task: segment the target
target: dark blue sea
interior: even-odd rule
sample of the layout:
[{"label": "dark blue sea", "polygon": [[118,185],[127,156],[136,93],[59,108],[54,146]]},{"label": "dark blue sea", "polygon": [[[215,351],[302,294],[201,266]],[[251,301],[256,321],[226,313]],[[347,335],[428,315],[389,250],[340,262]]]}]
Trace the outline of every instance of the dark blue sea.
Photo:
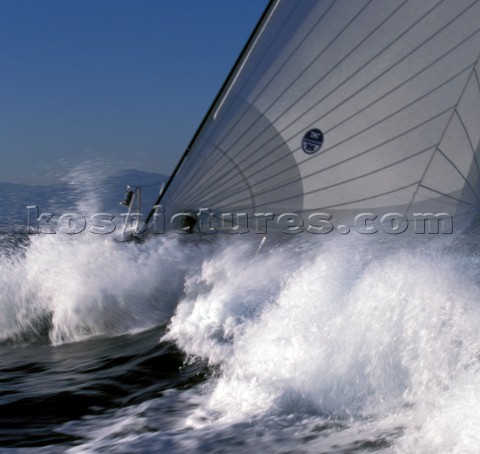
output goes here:
[{"label": "dark blue sea", "polygon": [[303,238],[268,244],[257,254],[260,238],[244,239],[231,235],[208,241],[185,239],[179,235],[158,235],[142,243],[118,241],[115,235],[2,233],[0,241],[0,452],[77,453],[244,453],[261,452],[284,453],[480,453],[480,263],[479,231],[427,239],[353,234]]}]

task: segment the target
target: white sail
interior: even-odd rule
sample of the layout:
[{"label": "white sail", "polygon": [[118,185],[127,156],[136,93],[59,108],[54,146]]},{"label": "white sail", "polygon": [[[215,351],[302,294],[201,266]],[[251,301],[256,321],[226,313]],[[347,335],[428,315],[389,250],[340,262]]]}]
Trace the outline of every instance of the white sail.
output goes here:
[{"label": "white sail", "polygon": [[479,187],[480,95],[479,73],[480,31],[480,2],[475,0],[278,0],[271,3],[164,192],[160,202],[171,213],[208,208],[216,212],[285,212],[308,213],[319,211],[334,214],[393,210],[406,214],[417,211],[447,212],[452,215],[475,211],[480,201]]}]

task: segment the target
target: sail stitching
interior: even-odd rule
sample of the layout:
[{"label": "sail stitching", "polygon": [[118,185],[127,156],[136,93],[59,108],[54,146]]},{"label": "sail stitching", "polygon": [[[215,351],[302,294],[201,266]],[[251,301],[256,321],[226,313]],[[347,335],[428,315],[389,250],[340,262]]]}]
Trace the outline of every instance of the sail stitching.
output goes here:
[{"label": "sail stitching", "polygon": [[[369,0],[360,10],[342,29],[313,59],[287,86],[265,109],[265,113],[277,102],[279,98],[285,94],[311,67],[330,47],[358,18],[365,9],[371,4],[373,0]],[[294,56],[295,52],[303,43],[317,26],[316,23],[309,32],[299,44],[291,53],[290,55],[275,74],[273,74],[269,82],[265,84],[264,88],[262,90],[252,101],[254,104],[268,86],[271,81],[277,76],[280,71],[290,60]],[[378,26],[363,40],[359,43],[332,68],[326,74],[322,76],[321,80],[323,80],[336,66],[340,64],[366,39],[377,30]],[[248,147],[249,143],[245,146]],[[383,21],[380,25],[383,25]],[[409,0],[404,0],[405,2]],[[296,102],[300,99],[300,97]]]},{"label": "sail stitching", "polygon": [[[379,195],[356,200],[339,204],[326,207],[323,209],[329,209],[354,203],[370,200],[397,192],[410,187],[421,184],[419,182],[415,182],[415,183],[401,187],[391,191],[385,192]],[[434,191],[430,188],[426,187],[424,188],[429,189],[440,194],[441,194],[439,191]],[[469,203],[459,200],[457,201],[470,205]],[[458,200],[452,197],[448,196],[444,194],[442,194],[446,196],[455,200]],[[316,208],[319,209],[321,208]]]},{"label": "sail stitching", "polygon": [[[283,90],[265,109],[266,114],[277,101],[280,98],[300,79],[337,40],[361,15],[374,0],[369,0],[336,35],[313,59]],[[366,40],[383,25],[384,22],[399,9],[399,8],[392,13],[392,14],[373,30],[364,38],[350,51],[332,68],[324,74],[320,80],[323,80],[336,66],[340,64]],[[303,94],[298,100],[305,96]],[[408,0],[404,0],[403,5]]]},{"label": "sail stitching", "polygon": [[227,160],[231,162],[234,167],[235,170],[241,175],[244,182],[250,194],[250,198],[252,202],[253,206],[252,208],[256,207],[255,206],[255,198],[254,193],[250,184],[244,173],[231,156],[226,152],[218,146],[214,148],[219,151]]},{"label": "sail stitching", "polygon": [[480,200],[473,188],[468,180],[458,168],[454,163],[438,145],[436,149],[449,163],[457,172],[460,175],[467,185],[472,192],[475,198],[480,202]]},{"label": "sail stitching", "polygon": [[476,205],[462,200],[434,189],[430,187],[425,185],[420,182],[419,184],[418,182],[418,186],[438,194],[450,199],[454,200],[457,202],[458,202],[471,206],[476,206]]},{"label": "sail stitching", "polygon": [[[407,0],[388,16],[351,50],[336,63],[334,67],[329,70],[312,88],[313,88],[326,77],[336,68],[345,61],[345,59],[355,51],[380,28],[394,16],[398,11],[407,1]],[[318,53],[312,61],[278,97],[267,107],[265,111],[269,110],[287,90],[294,83],[304,74],[307,69],[316,62],[336,39],[341,34],[339,34],[331,42]],[[246,149],[259,137],[268,129],[267,127],[263,129],[238,152],[239,155]],[[384,48],[371,59],[374,59],[391,45],[405,33],[409,30],[402,32],[402,35],[397,36],[394,41]],[[270,80],[271,81],[291,58],[293,56],[294,52],[299,46],[297,46],[277,72]],[[289,108],[274,120],[271,122],[274,123],[279,118],[303,97],[303,95],[293,102]],[[368,3],[344,28],[341,33],[352,23],[368,5]],[[253,104],[260,96],[268,86],[267,82],[264,87],[256,97],[252,101]],[[445,0],[442,0],[426,13],[428,13]],[[230,131],[219,140],[220,143]],[[268,144],[271,140],[270,138],[264,145]],[[332,91],[335,91],[340,86],[338,86]],[[243,113],[239,120],[243,119]],[[313,27],[309,33],[309,34],[313,31]],[[351,75],[353,77],[357,72]],[[365,64],[368,65],[369,61]],[[250,127],[247,132],[252,128]],[[358,70],[360,71],[363,67]]]},{"label": "sail stitching", "polygon": [[[364,129],[336,144],[332,147],[324,151],[323,154],[326,151],[341,145],[347,141],[359,135],[364,133],[370,129],[375,127],[399,114],[403,111],[408,109],[418,102],[427,97],[452,81],[471,68],[473,68],[471,64],[459,72],[446,81],[401,108]],[[378,147],[373,147],[347,159],[341,161],[320,170],[307,175],[304,175],[303,178],[307,178],[325,171],[330,170],[333,168],[355,159],[377,148]],[[296,181],[300,181],[302,179],[297,179],[269,189],[271,191],[283,187]],[[428,119],[420,125],[423,125],[427,123],[450,110],[451,106],[447,110]],[[283,173],[285,169],[284,170],[271,175],[263,181],[267,181]],[[410,129],[400,135],[393,138],[392,140],[410,132],[418,127],[418,125],[412,129]],[[259,170],[249,175],[250,178],[262,170]]]},{"label": "sail stitching", "polygon": [[476,67],[475,66],[474,71],[475,76],[479,91],[480,91],[480,82],[478,74]]},{"label": "sail stitching", "polygon": [[[322,21],[336,2],[336,0],[333,0],[326,10],[310,29],[298,45],[293,50],[279,69],[280,70],[287,64],[298,49]],[[288,15],[287,20],[284,21],[278,31],[272,39],[269,45],[260,57],[260,58],[264,56],[275,42],[280,33],[283,31],[283,27],[288,23],[288,19],[293,16]],[[245,80],[240,89],[247,85],[254,73],[253,71]],[[212,136],[217,129],[217,127],[213,127],[212,130],[206,139],[207,141],[211,139]],[[229,104],[224,111],[224,116],[232,109],[232,104]],[[206,161],[212,151],[211,149],[210,152],[205,154],[201,162]],[[231,131],[228,131],[222,138],[218,140],[218,143],[222,143],[225,138]],[[245,117],[245,113],[240,115],[238,122],[239,122]],[[192,169],[193,161],[186,171],[186,174]],[[275,73],[266,85],[267,86],[273,80],[276,74]],[[259,93],[263,93],[263,92],[266,87]]]},{"label": "sail stitching", "polygon": [[380,120],[373,123],[367,127],[344,139],[336,143],[330,147],[322,151],[322,155],[323,154],[336,148],[356,137],[376,127],[382,123],[390,119],[411,107],[415,104],[442,88],[451,82],[472,67],[471,64],[466,67],[447,80],[431,90],[415,99],[406,105],[388,115]]},{"label": "sail stitching", "polygon": [[[378,98],[348,118],[347,120],[352,118],[355,116],[396,91],[407,83],[413,80],[421,74],[432,67],[450,53],[460,46],[478,32],[479,30],[476,31],[463,40],[447,52],[436,59],[424,68],[389,91],[383,94]],[[261,155],[258,159],[251,163],[243,170],[247,170],[265,159],[268,155]],[[252,176],[266,169],[271,164],[276,164],[286,157],[282,157],[268,165],[261,168],[249,176]],[[452,79],[473,66],[471,64],[452,77]],[[345,120],[342,121],[332,127],[329,131],[334,130],[338,125],[342,124]],[[315,155],[304,160],[303,163],[315,158]],[[359,93],[363,88],[351,95],[352,97]],[[327,115],[337,108],[335,107],[324,115]],[[269,152],[272,153],[278,149],[278,147],[276,147]],[[315,122],[305,127],[310,127],[318,121],[316,120]],[[202,193],[209,189],[209,187],[203,189]],[[323,153],[331,149],[333,148],[327,149],[322,152]],[[285,140],[289,141],[292,137]],[[301,148],[297,148],[294,152]],[[348,101],[350,97],[345,100]],[[219,178],[222,180],[223,176]],[[252,152],[248,157],[252,155]],[[278,175],[276,174],[271,177]]]},{"label": "sail stitching", "polygon": [[[374,0],[369,0],[360,10],[342,29],[314,58],[307,66],[266,109],[266,111],[273,106],[278,99],[319,59],[337,39],[360,15],[369,5]],[[275,77],[284,66],[291,59],[295,52],[303,43],[317,26],[320,20],[318,20],[299,44],[291,53],[276,73],[272,77],[270,81],[274,79]],[[247,147],[270,127],[268,126],[263,129],[249,142],[240,150],[238,154],[242,153]],[[381,23],[374,31],[369,34],[366,39],[389,19],[399,8],[397,8],[394,12]],[[262,91],[254,99],[252,102],[253,104],[268,86],[268,82]],[[357,49],[364,41],[358,43],[351,52]],[[346,54],[337,64],[337,65],[341,64],[347,56]],[[230,131],[219,140],[220,144]],[[239,119],[239,121],[243,118],[243,114]],[[321,78],[328,76],[328,73]],[[322,17],[322,18],[326,15],[327,11]],[[295,103],[302,98],[300,97]],[[252,128],[250,127],[247,132]]]},{"label": "sail stitching", "polygon": [[[354,96],[375,82],[403,61],[409,57],[447,27],[461,15],[466,11],[464,11],[453,19],[422,43],[395,63],[369,82],[352,95]],[[298,117],[285,126],[279,132],[281,133],[290,127],[304,116],[311,110],[318,106],[322,102],[345,83],[355,76],[367,65],[371,63],[374,59],[371,59],[354,73],[346,79],[326,96],[318,101],[314,106],[304,112]],[[392,45],[401,35],[397,38],[374,57],[375,59]],[[424,15],[410,27],[401,34],[403,35],[427,15]],[[320,117],[320,119],[316,119],[313,123],[309,124],[305,129],[307,129],[315,124],[324,117]],[[471,38],[475,34],[480,30],[477,30],[467,37],[465,41]],[[313,154],[311,157],[307,158],[304,162],[316,158]],[[281,116],[281,115],[272,121],[273,122],[277,121]],[[335,109],[342,105],[342,103],[335,107]],[[265,142],[262,146],[266,145],[269,142]],[[298,100],[289,107],[291,108]],[[324,150],[323,153],[324,153],[329,150]],[[443,54],[442,58],[446,55],[447,54]],[[347,101],[351,99],[347,97]]]},{"label": "sail stitching", "polygon": [[455,112],[459,120],[467,138],[473,155],[473,157],[477,171],[477,175],[479,175],[480,177],[480,169],[478,163],[477,157],[475,151],[476,151],[474,146],[473,145],[470,135],[464,123],[463,119],[458,111],[458,109],[455,109]]},{"label": "sail stitching", "polygon": [[[455,112],[459,104],[462,99],[468,85],[472,77],[475,72],[475,68],[478,63],[480,58],[480,53],[476,60],[471,73],[467,80],[453,109],[449,119],[445,127],[442,132],[439,140],[437,144],[436,150],[437,150],[443,139],[449,127],[451,122],[455,115]],[[406,211],[409,212],[421,185],[435,156],[436,153],[434,152],[426,166],[420,181],[420,183],[415,191],[409,204]]]},{"label": "sail stitching", "polygon": [[[435,36],[449,26],[470,8],[474,5],[472,4],[464,10],[458,14],[452,19],[448,22],[440,29],[432,35],[406,55],[402,58],[404,59],[408,58],[412,54],[427,43]],[[475,34],[480,30],[476,30],[459,44],[455,46],[440,57],[438,60],[442,58],[450,52],[459,45],[471,38]],[[400,60],[393,65],[392,65],[380,74],[377,78],[382,76],[399,64],[403,60]],[[302,114],[279,132],[283,132],[286,128],[300,119],[304,114]],[[377,57],[391,46],[392,42],[376,55]],[[246,156],[243,160],[238,163],[241,164],[247,160],[255,151]],[[426,17],[426,15],[432,11],[432,8],[428,13],[424,15],[414,23],[414,25]],[[260,161],[264,158],[263,157],[251,164],[246,168],[248,168]],[[373,82],[372,81],[360,89],[358,92],[364,89]],[[261,145],[264,146],[272,140],[270,139]],[[203,189],[203,191],[208,190],[212,185]],[[306,159],[304,162],[314,158],[315,156]],[[357,73],[353,73],[349,78],[353,77]],[[221,175],[222,176],[219,177],[221,181],[225,175]],[[357,71],[360,71],[366,65],[364,65]],[[411,29],[412,25],[407,28],[407,30]],[[245,147],[238,153],[241,153],[246,147]],[[402,36],[403,35],[406,31],[402,32]],[[219,179],[217,177],[217,184]],[[367,64],[371,62],[371,59]],[[312,107],[316,107],[317,104]],[[436,61],[432,63],[433,65]],[[255,136],[258,137],[259,135]]]},{"label": "sail stitching", "polygon": [[[433,149],[432,144],[424,149],[421,150],[411,155],[377,169],[371,171],[367,173],[354,177],[332,184],[306,192],[303,192],[303,195],[308,195],[330,189],[334,187],[343,185],[370,176],[407,161],[416,157],[428,151]],[[299,196],[292,196],[281,199],[275,200],[275,202],[282,202]],[[263,192],[259,194],[262,195],[268,192],[271,192],[272,189]],[[241,201],[246,200],[242,199]]]},{"label": "sail stitching", "polygon": [[[453,119],[455,115],[458,116],[459,120],[460,121],[468,139],[473,152],[473,158],[475,159],[475,163],[478,170],[478,164],[476,158],[475,151],[473,146],[472,141],[469,135],[462,118],[457,108],[459,107],[460,102],[464,95],[465,90],[468,85],[470,79],[474,73],[477,80],[477,84],[479,83],[478,79],[478,75],[475,67],[467,79],[467,82],[465,86],[464,86],[459,99],[457,99],[455,106],[450,116],[444,129],[438,133],[442,132],[441,133],[440,137],[441,136],[440,140],[436,145],[428,163],[427,162],[427,166],[424,171],[421,180],[417,183],[415,183],[417,186],[409,205],[409,209],[412,204],[418,192],[419,188],[419,187],[423,187],[431,191],[432,189],[428,187],[423,184],[423,182],[428,171],[428,168],[432,162],[432,160],[437,151],[443,155],[450,163],[455,169],[462,177],[467,183],[467,184],[470,188],[474,194],[476,198],[478,198],[476,193],[473,190],[470,184],[465,177],[453,163],[445,154],[439,147],[441,143],[443,137],[450,126]],[[378,121],[372,125],[370,125],[368,129],[372,128],[380,124],[384,121],[390,117],[395,115],[397,113],[392,113],[394,114],[391,114],[387,117],[379,121]],[[302,113],[297,119],[296,118],[292,124],[297,121],[299,121],[306,112]],[[445,25],[439,30],[435,33],[437,34],[439,33],[446,28],[449,24]],[[363,133],[361,132],[354,135],[348,139],[346,139],[342,142],[339,142],[344,144],[345,140],[349,140],[356,135]],[[478,29],[467,38],[468,39],[470,39],[474,34],[478,33]],[[267,110],[276,103],[279,98],[277,98],[270,106]],[[314,191],[308,193],[320,191],[326,188],[321,188]],[[451,108],[446,110],[443,114],[450,112]],[[453,197],[449,196],[445,194],[442,194],[446,197],[451,197],[449,198],[456,199]],[[468,9],[472,7],[474,3],[478,3],[479,2],[475,2],[470,5]],[[232,175],[233,171],[229,171],[231,172],[228,172],[228,175]],[[441,194],[441,193],[442,192],[432,190],[433,191]],[[459,200],[459,202],[465,203],[469,204],[466,202]],[[432,37],[431,35],[430,37],[426,42],[433,38]],[[267,143],[272,141],[273,137],[272,137]],[[332,147],[329,148],[331,149],[324,150],[324,152],[332,149]],[[246,159],[243,159],[240,163],[246,161]],[[384,98],[386,96],[385,94],[380,98]],[[403,108],[399,110],[402,110],[408,108],[406,107]],[[445,54],[439,58],[444,58]],[[362,176],[354,178],[354,179],[361,178],[361,177]],[[375,196],[375,197],[379,197],[383,194]],[[252,166],[250,164],[247,168],[247,169]],[[414,101],[414,102],[418,102],[418,99]],[[248,132],[251,128],[251,127],[246,131]],[[260,194],[260,195],[265,193],[263,192],[258,194]],[[250,156],[254,153],[250,153],[249,156]],[[413,185],[408,185],[409,188]],[[470,65],[469,65],[468,69],[472,66]],[[294,102],[298,102],[300,100],[296,99],[298,100]],[[284,132],[285,128],[281,130]],[[354,159],[357,157],[354,157],[350,159]],[[454,47],[458,47],[460,45],[458,45]],[[390,68],[386,71],[388,71],[392,68]],[[345,84],[345,81],[341,82]],[[340,144],[336,144],[337,147]],[[295,151],[299,149],[298,147],[297,149],[293,151]],[[322,169],[323,172],[326,169]],[[210,171],[210,174],[214,173]],[[370,175],[373,172],[369,172]],[[243,177],[244,179],[244,175],[242,173]],[[409,158],[405,158],[405,159],[409,159],[410,157]],[[456,17],[458,18],[460,15]],[[477,57],[477,61],[478,63],[478,59]],[[243,151],[245,148],[241,150]],[[284,169],[282,173],[285,171]],[[251,177],[249,174],[249,178]],[[339,183],[337,184],[341,184],[343,183]],[[424,45],[425,43],[421,44]],[[280,161],[281,159],[277,160]],[[234,165],[238,166],[237,164]],[[287,183],[290,184],[291,182]],[[466,41],[466,40],[467,39],[463,40]],[[355,73],[353,74],[358,74],[356,73]],[[365,89],[365,87],[362,88]],[[301,98],[302,97],[298,98],[301,99]],[[374,102],[379,102],[377,101],[376,101]],[[318,105],[318,104],[319,103],[315,104]],[[281,118],[279,117],[278,117],[276,118]],[[336,126],[334,127],[339,127],[337,126]],[[307,162],[307,160],[304,161]],[[259,171],[255,172],[258,173],[258,172]],[[399,189],[398,189],[396,190],[401,190]],[[351,202],[350,202],[348,203],[353,203]],[[337,89],[339,88],[338,86]],[[422,98],[421,96],[420,99]],[[373,173],[375,172],[374,170]],[[198,196],[198,191],[197,194]]]},{"label": "sail stitching", "polygon": [[359,199],[347,202],[329,206],[325,207],[320,207],[312,208],[311,211],[325,209],[329,209],[347,205],[368,200],[372,200],[376,198],[382,197],[408,188],[414,186],[418,185],[426,189],[446,197],[461,203],[471,206],[475,206],[476,205],[464,201],[449,195],[443,193],[437,190],[435,190],[418,182],[414,182],[414,183],[394,189],[395,190],[385,192],[377,195],[366,197],[368,198]]},{"label": "sail stitching", "polygon": [[[324,151],[323,153],[334,148],[355,137],[371,129],[388,120],[411,107],[416,103],[425,98],[449,83],[462,74],[472,68],[472,64],[471,64],[464,68],[449,79],[433,89],[412,101],[408,104],[364,129],[336,144],[332,147]],[[376,147],[364,151],[354,156],[336,163],[328,167],[304,176],[306,178],[331,169],[348,161],[353,160],[376,148]],[[269,189],[271,191],[300,180],[300,178]],[[427,123],[448,111],[451,107],[450,106],[447,110],[437,115],[426,120],[422,125]],[[263,181],[267,181],[283,173],[285,169],[284,170],[271,175]],[[263,168],[249,175],[250,178],[265,169]],[[415,129],[415,127],[390,140],[392,140]],[[247,166],[244,170],[248,170]]]},{"label": "sail stitching", "polygon": [[[396,188],[395,189],[371,196],[342,203],[335,204],[335,205],[314,208],[311,210],[324,210],[338,207],[368,200],[371,200],[400,191],[419,184],[419,182],[417,181],[407,185]],[[262,206],[261,204],[257,206]]]},{"label": "sail stitching", "polygon": [[[317,20],[308,31],[300,41],[294,48],[283,62],[278,69],[269,79],[264,85],[264,86],[259,92],[252,100],[252,104],[256,102],[260,96],[264,93],[265,90],[278,74],[287,64],[295,54],[295,53],[304,43],[308,39],[312,33],[324,19],[337,1],[338,0],[333,0],[332,2],[324,12]],[[243,89],[254,73],[253,71],[242,86],[241,89]],[[275,43],[275,39],[272,40],[267,49],[267,50]],[[283,25],[284,25],[288,22],[286,20]],[[265,55],[265,51],[261,56]],[[240,119],[241,120],[243,118],[243,114]],[[276,34],[277,37],[279,33]],[[289,18],[291,17],[289,14]],[[220,141],[224,139],[222,138]]]},{"label": "sail stitching", "polygon": [[[311,108],[304,112],[279,131],[281,133],[296,122],[300,120],[307,113],[314,108],[328,96],[335,92],[339,88],[358,74],[363,69],[371,63],[416,25],[426,17],[445,0],[442,0],[436,4],[422,16],[406,29],[391,42],[365,63],[347,78],[338,85],[326,96],[320,100]],[[370,82],[359,90],[360,91],[366,88],[378,78],[382,77],[386,73],[396,66],[411,55],[419,48],[428,42],[434,35],[433,35],[426,40],[400,60],[380,74],[377,78]],[[268,129],[264,128],[245,145],[237,154],[241,154],[246,149]],[[297,99],[286,109],[279,115],[270,122],[273,123],[276,121],[302,99],[306,95],[302,95]],[[269,139],[257,148],[262,148],[272,140]],[[240,164],[250,157],[254,153],[250,153],[240,162]],[[323,79],[322,77],[310,90],[316,87]],[[313,61],[315,61],[322,54],[318,54]],[[387,17],[384,22],[388,21],[391,17]],[[352,50],[355,50],[359,47],[357,46]],[[384,25],[383,21],[380,26]],[[457,19],[455,17],[452,21]],[[445,27],[449,25],[448,22]],[[246,132],[250,131],[248,128]],[[313,155],[310,159],[313,159]],[[344,60],[342,59],[340,63]]]},{"label": "sail stitching", "polygon": [[[440,117],[450,111],[454,106],[449,106],[448,108],[438,114],[411,128],[397,135],[358,154],[353,157],[348,158],[340,162],[334,164],[330,166],[315,172],[305,177],[310,177],[338,166],[353,160],[374,150],[380,148],[389,143],[395,140],[412,132],[413,131],[422,127],[426,124]],[[261,194],[280,188],[277,186],[266,191],[263,191]],[[434,143],[428,147],[430,149],[436,145]],[[290,184],[295,181],[291,181],[285,184]]]},{"label": "sail stitching", "polygon": [[236,73],[234,78],[230,84],[227,90],[215,111],[213,115],[213,119],[215,120],[230,92],[248,60],[256,44],[262,35],[266,27],[270,21],[277,7],[278,7],[279,1],[277,1],[274,6],[270,12],[268,17],[265,21],[257,35],[248,52],[242,62]]},{"label": "sail stitching", "polygon": [[386,191],[380,194],[378,194],[360,199],[354,200],[347,202],[337,204],[321,208],[315,208],[318,209],[330,209],[334,208],[364,201],[371,200],[378,198],[398,192],[418,184],[418,182],[413,182],[415,183],[410,184],[397,188],[394,189],[390,191]]}]

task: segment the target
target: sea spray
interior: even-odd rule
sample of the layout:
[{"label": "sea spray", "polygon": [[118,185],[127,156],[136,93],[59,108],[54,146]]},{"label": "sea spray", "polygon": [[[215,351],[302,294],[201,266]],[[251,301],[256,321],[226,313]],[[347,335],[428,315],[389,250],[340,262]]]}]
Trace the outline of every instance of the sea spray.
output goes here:
[{"label": "sea spray", "polygon": [[[230,247],[202,263],[202,268],[187,281],[186,295],[179,305],[165,339],[173,339],[189,354],[201,356],[220,366],[220,373],[205,386],[206,397],[202,409],[189,422],[195,426],[204,419],[223,423],[262,418],[272,415],[305,414],[350,422],[375,421],[379,428],[389,427],[393,437],[400,427],[403,435],[394,445],[401,452],[411,452],[421,445],[424,452],[433,452],[426,446],[436,446],[440,453],[446,445],[449,452],[471,452],[473,446],[480,446],[475,427],[480,423],[480,414],[470,400],[477,402],[480,391],[480,289],[477,270],[479,259],[470,253],[446,251],[443,242],[412,246],[407,243],[383,242],[353,236],[328,242],[321,242],[297,255],[292,244],[254,259],[247,249]],[[447,420],[456,427],[446,431]]]},{"label": "sea spray", "polygon": [[[121,235],[116,232],[110,235],[93,234],[87,230],[79,234],[69,235],[57,228],[54,234],[34,234],[18,238],[14,244],[3,242],[0,254],[0,340],[12,342],[48,342],[56,345],[98,335],[112,335],[149,328],[167,322],[172,313],[183,290],[184,275],[188,269],[205,255],[201,245],[193,247],[182,246],[176,237],[158,236],[143,244],[137,244],[120,241]],[[75,194],[74,198],[63,201],[52,199],[46,205],[49,210],[78,213],[86,217],[101,211],[102,174],[89,165],[71,170],[65,178],[72,188],[69,194]]]},{"label": "sea spray", "polygon": [[120,243],[111,238],[95,235],[71,237],[60,235],[35,236],[23,257],[12,259],[1,256],[2,272],[0,277],[1,297],[0,325],[3,339],[30,336],[34,338],[40,329],[43,336],[47,330],[49,341],[54,344],[75,341],[94,335],[107,334],[120,334],[132,330],[145,329],[168,321],[182,292],[183,278],[187,265],[195,259],[190,254],[190,262],[185,260],[189,251],[182,252],[174,239],[158,238],[144,245],[129,243]]}]

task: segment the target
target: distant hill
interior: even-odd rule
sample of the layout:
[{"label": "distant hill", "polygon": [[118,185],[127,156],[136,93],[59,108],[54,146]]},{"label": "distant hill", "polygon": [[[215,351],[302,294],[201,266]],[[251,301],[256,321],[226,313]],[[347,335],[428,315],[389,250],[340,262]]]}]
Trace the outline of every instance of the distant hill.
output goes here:
[{"label": "distant hill", "polygon": [[61,214],[68,212],[79,212],[83,210],[108,212],[114,214],[118,214],[125,211],[125,207],[118,203],[123,200],[127,185],[142,187],[142,211],[146,212],[152,205],[158,194],[161,185],[167,181],[168,176],[161,174],[140,171],[135,169],[125,169],[104,178],[95,180],[89,179],[85,182],[67,182],[63,184],[49,185],[30,185],[0,182],[0,229],[4,231],[21,229],[27,225],[27,206],[37,205],[40,211],[46,211]]}]

